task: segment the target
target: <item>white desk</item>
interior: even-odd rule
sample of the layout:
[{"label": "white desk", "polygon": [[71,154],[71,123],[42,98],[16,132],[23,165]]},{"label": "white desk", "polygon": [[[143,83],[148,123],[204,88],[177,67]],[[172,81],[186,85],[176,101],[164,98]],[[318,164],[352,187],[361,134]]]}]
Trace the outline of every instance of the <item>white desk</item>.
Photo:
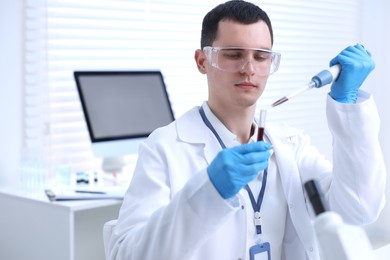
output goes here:
[{"label": "white desk", "polygon": [[0,203],[1,207],[0,216],[0,259],[15,260],[31,260],[35,259],[44,260],[105,260],[104,253],[102,233],[103,224],[109,220],[117,218],[122,201],[118,200],[69,201],[63,202],[50,202],[43,192],[37,193],[27,193],[8,189],[0,188]]},{"label": "white desk", "polygon": [[374,249],[374,254],[375,260],[389,260],[390,258],[390,244],[379,248],[375,250]]},{"label": "white desk", "polygon": [[[17,260],[104,260],[104,254],[102,234],[103,225],[106,221],[117,218],[122,201],[112,200],[79,201],[57,202],[50,202],[42,191],[40,194],[21,192],[14,190],[0,188],[0,259]],[[390,260],[390,245],[379,247],[374,252],[375,260]]]}]

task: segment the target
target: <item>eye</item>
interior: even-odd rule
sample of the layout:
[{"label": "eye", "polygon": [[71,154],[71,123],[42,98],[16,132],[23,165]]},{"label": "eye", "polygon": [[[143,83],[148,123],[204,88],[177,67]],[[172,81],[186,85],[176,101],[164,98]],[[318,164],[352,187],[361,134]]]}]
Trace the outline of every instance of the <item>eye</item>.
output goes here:
[{"label": "eye", "polygon": [[270,53],[262,51],[259,51],[254,54],[254,59],[257,61],[264,61],[269,60],[273,57],[272,56]]},{"label": "eye", "polygon": [[242,51],[236,50],[223,50],[222,52],[222,56],[227,59],[233,59],[231,60],[240,59],[244,56],[243,55]]}]

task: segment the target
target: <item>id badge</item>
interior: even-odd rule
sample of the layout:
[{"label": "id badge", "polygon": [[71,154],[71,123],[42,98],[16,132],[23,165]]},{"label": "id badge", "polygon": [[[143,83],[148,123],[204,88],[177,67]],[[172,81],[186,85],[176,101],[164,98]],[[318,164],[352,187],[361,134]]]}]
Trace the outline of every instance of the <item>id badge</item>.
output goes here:
[{"label": "id badge", "polygon": [[263,243],[252,246],[249,250],[250,258],[250,260],[271,260],[270,249],[270,244],[267,242],[265,242]]}]

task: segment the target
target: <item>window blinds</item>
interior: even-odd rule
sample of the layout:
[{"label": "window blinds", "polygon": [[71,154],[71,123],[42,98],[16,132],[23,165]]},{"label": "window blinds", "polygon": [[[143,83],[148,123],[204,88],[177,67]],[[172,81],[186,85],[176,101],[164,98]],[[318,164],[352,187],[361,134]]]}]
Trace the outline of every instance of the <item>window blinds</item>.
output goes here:
[{"label": "window blinds", "polygon": [[[74,70],[131,70],[154,69],[161,70],[165,79],[175,116],[178,117],[207,98],[206,78],[198,72],[193,58],[195,49],[199,48],[201,24],[204,15],[222,1],[136,0],[25,0],[25,46],[24,146],[29,147],[40,147],[46,158],[55,164],[66,155],[70,160],[74,170],[97,170],[101,161],[93,155],[73,76]],[[359,0],[347,0],[343,1],[323,0],[314,1],[308,0],[270,0],[266,1],[253,1],[268,13],[272,21],[275,39],[274,50],[282,53],[281,65],[278,72],[270,76],[266,90],[258,105],[269,104],[306,84],[313,75],[328,66],[329,60],[348,45],[355,44],[359,35]],[[331,140],[327,131],[325,115],[325,101],[329,86],[322,89],[309,91],[281,106],[268,112],[268,121],[284,122],[300,128],[312,136],[313,141],[325,155],[329,153]]]}]

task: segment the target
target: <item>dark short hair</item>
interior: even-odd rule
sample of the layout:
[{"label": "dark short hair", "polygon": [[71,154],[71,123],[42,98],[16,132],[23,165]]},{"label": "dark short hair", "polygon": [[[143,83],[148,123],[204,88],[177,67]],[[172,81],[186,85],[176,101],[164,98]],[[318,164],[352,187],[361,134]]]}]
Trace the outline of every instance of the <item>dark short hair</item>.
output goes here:
[{"label": "dark short hair", "polygon": [[259,7],[255,4],[240,0],[232,0],[217,6],[207,13],[203,20],[202,26],[201,39],[201,48],[207,46],[211,46],[215,40],[217,35],[218,25],[220,21],[228,20],[244,24],[251,24],[255,23],[259,21],[264,21],[267,25],[269,29],[271,37],[271,42],[273,45],[273,32],[271,22],[267,14]]}]

